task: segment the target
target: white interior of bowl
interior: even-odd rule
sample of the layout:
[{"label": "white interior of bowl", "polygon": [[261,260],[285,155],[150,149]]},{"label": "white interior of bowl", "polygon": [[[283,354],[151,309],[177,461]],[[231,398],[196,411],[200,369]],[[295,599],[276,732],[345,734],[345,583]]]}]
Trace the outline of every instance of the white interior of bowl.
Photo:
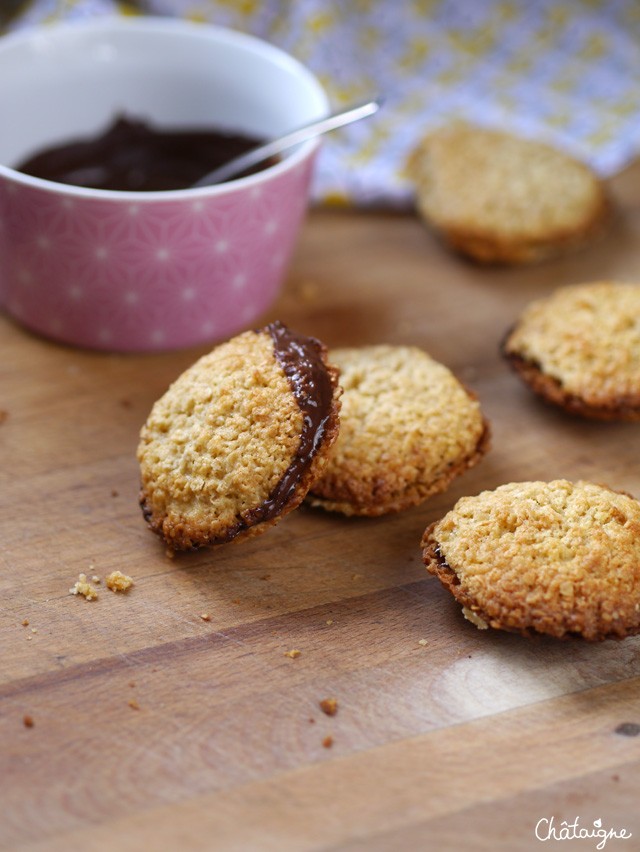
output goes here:
[{"label": "white interior of bowl", "polygon": [[[108,19],[87,23],[50,26],[0,39],[0,172],[40,186],[51,182],[17,175],[12,168],[41,148],[104,130],[117,114],[124,114],[174,128],[202,126],[226,128],[266,138],[274,137],[328,114],[327,96],[314,76],[296,60],[270,44],[236,31],[161,18],[143,18],[131,20]],[[308,141],[290,156],[297,160],[317,144]]]}]

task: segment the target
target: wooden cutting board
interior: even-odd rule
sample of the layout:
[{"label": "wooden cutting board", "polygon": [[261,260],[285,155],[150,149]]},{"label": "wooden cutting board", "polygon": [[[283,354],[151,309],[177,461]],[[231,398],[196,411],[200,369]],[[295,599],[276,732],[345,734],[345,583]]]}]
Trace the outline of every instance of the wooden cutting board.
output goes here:
[{"label": "wooden cutting board", "polygon": [[[373,520],[349,520],[302,508],[265,535],[245,543],[168,559],[158,540],[146,530],[137,503],[136,437],[152,403],[204,349],[153,356],[104,355],[61,347],[30,335],[5,319],[0,323],[0,408],[8,413],[0,429],[0,846],[48,850],[308,850],[539,849],[534,826],[544,819],[633,833],[633,839],[609,841],[608,849],[640,849],[637,798],[640,770],[640,724],[640,638],[592,645],[477,631],[421,564],[419,542],[423,529],[463,495],[519,479],[586,478],[640,495],[640,426],[580,422],[541,404],[526,391],[497,355],[498,342],[527,301],[562,284],[601,278],[640,279],[640,167],[613,183],[621,213],[609,236],[573,257],[522,270],[478,269],[447,253],[413,215],[316,211],[308,220],[280,302],[269,315],[335,345],[387,342],[420,345],[453,369],[477,393],[493,426],[493,450],[445,494],[407,513]],[[135,587],[125,596],[104,590],[93,603],[67,594],[80,572],[103,577],[116,568],[135,578]],[[324,697],[338,698],[338,713],[330,718],[318,706]],[[567,841],[566,848],[593,849],[596,840]]]}]

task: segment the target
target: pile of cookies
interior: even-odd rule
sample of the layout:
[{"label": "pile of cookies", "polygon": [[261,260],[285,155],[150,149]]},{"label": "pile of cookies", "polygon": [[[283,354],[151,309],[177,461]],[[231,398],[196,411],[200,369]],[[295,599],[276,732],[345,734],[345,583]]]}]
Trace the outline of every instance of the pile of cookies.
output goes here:
[{"label": "pile of cookies", "polygon": [[[454,479],[479,462],[490,446],[490,429],[477,398],[444,366],[416,347],[380,345],[329,351],[320,341],[296,333],[277,322],[257,331],[248,331],[217,347],[182,374],[153,408],[140,436],[141,506],[149,527],[174,551],[234,542],[263,532],[302,503],[350,516],[377,516],[410,508],[445,490]],[[465,617],[481,629],[490,627],[527,635],[581,636],[590,641],[640,634],[640,501],[592,482],[513,482],[458,501],[451,511],[425,531],[422,542],[424,563],[461,604]],[[602,184],[585,166],[544,145],[460,124],[431,134],[417,149],[409,166],[417,185],[419,210],[449,245],[479,262],[528,263],[583,244],[601,229],[610,209]],[[528,306],[503,338],[501,353],[523,381],[546,401],[574,415],[603,420],[640,421],[640,286],[606,281],[562,288]]]},{"label": "pile of cookies", "polygon": [[313,505],[348,515],[375,516],[408,508],[445,489],[454,478],[478,462],[489,446],[489,428],[476,397],[461,384],[447,368],[416,347],[381,346],[336,350],[329,355],[321,342],[293,332],[277,322],[257,331],[248,331],[217,347],[182,374],[153,408],[142,431],[138,454],[142,477],[141,504],[147,523],[173,549],[194,549],[260,534],[308,498]]}]

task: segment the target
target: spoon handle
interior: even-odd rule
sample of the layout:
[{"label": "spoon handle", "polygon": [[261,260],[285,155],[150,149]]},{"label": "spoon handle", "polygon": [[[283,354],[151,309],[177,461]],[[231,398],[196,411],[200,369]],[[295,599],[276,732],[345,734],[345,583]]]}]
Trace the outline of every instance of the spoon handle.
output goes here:
[{"label": "spoon handle", "polygon": [[221,182],[276,155],[289,148],[315,137],[373,114],[380,108],[381,100],[373,100],[365,103],[326,117],[291,132],[277,139],[260,146],[230,161],[208,173],[194,184],[194,187],[202,187]]}]

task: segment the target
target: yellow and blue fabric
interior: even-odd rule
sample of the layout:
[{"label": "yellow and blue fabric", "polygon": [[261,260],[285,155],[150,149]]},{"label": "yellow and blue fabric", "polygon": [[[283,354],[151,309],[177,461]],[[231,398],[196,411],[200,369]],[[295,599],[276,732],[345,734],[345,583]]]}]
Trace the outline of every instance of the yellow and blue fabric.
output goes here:
[{"label": "yellow and blue fabric", "polygon": [[315,198],[327,202],[402,206],[410,202],[411,189],[404,174],[404,163],[411,148],[429,129],[451,118],[461,118],[546,140],[586,160],[604,177],[626,166],[640,152],[640,4],[635,0],[410,0],[198,0],[31,0],[14,26],[23,27],[59,19],[78,19],[113,13],[173,15],[248,31],[280,46],[309,66],[325,85],[335,110],[379,93],[386,101],[377,116],[329,135],[324,142],[316,177]]}]

